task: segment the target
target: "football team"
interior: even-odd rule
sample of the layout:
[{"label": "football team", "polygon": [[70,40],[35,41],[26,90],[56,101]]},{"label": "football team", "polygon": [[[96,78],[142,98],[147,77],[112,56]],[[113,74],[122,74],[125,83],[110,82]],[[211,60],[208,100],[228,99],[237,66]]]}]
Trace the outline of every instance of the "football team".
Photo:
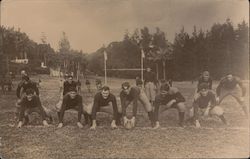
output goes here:
[{"label": "football team", "polygon": [[[192,104],[187,105],[183,94],[178,89],[168,82],[164,80],[158,81],[155,75],[149,67],[145,73],[144,81],[136,77],[136,86],[131,86],[129,82],[125,82],[121,84],[121,91],[119,97],[112,94],[108,86],[103,86],[100,79],[96,79],[96,91],[94,96],[93,103],[83,105],[83,97],[81,96],[80,81],[75,82],[70,74],[65,77],[65,81],[61,80],[60,89],[60,101],[56,104],[55,109],[57,112],[59,122],[58,127],[59,128],[63,127],[63,123],[65,111],[72,109],[77,111],[77,125],[80,129],[84,127],[81,121],[82,114],[84,116],[85,124],[90,125],[90,129],[96,129],[97,125],[97,112],[104,112],[112,115],[113,117],[111,124],[111,129],[116,129],[119,125],[123,125],[125,128],[130,129],[136,126],[137,109],[139,103],[143,106],[148,115],[150,123],[153,129],[156,129],[160,127],[159,115],[172,107],[178,111],[179,126],[184,127],[188,123],[192,123],[197,129],[201,127],[200,121],[201,117],[212,116],[216,116],[227,126],[227,121],[224,116],[224,112],[220,104],[227,96],[231,95],[240,105],[243,110],[245,115],[248,116],[248,109],[244,101],[244,98],[246,94],[246,89],[241,80],[229,72],[221,79],[215,93],[212,88],[212,79],[208,71],[204,71],[199,78],[196,90],[195,91]],[[52,118],[51,111],[42,105],[39,96],[39,90],[35,82],[31,81],[28,75],[25,71],[21,71],[21,81],[18,85],[16,92],[18,99],[16,105],[16,117],[18,120],[18,129],[29,123],[29,116],[33,111],[41,115],[43,126],[49,126],[48,121],[52,122]],[[128,115],[126,111],[129,105],[132,105],[132,114]],[[86,83],[89,93],[91,92],[89,80],[87,78]]]}]

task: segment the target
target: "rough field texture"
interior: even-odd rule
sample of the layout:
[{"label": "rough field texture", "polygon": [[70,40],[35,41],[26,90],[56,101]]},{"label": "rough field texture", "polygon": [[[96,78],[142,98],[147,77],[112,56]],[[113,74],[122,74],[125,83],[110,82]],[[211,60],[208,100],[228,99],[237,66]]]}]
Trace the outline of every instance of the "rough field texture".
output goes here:
[{"label": "rough field texture", "polygon": [[[121,127],[116,130],[111,130],[110,127],[111,116],[104,114],[98,114],[98,118],[99,128],[92,132],[87,125],[82,129],[77,128],[76,124],[77,114],[72,111],[67,112],[65,116],[65,125],[62,129],[57,129],[58,120],[56,114],[54,116],[54,122],[50,127],[46,128],[42,127],[40,119],[37,114],[32,114],[31,123],[17,130],[14,115],[16,97],[14,92],[11,92],[6,95],[1,94],[0,99],[0,156],[6,159],[66,159],[71,158],[75,159],[86,158],[206,158],[210,157],[215,158],[245,158],[249,156],[249,124],[248,119],[244,117],[243,112],[238,104],[229,96],[221,105],[225,111],[225,116],[229,123],[229,126],[224,126],[218,118],[214,117],[210,117],[201,121],[202,129],[197,129],[190,125],[183,128],[178,127],[177,122],[176,110],[169,110],[160,115],[161,128],[157,130],[153,130],[149,128],[150,125],[147,116],[142,107],[139,108],[136,128],[132,130],[127,130]],[[58,79],[46,76],[40,76],[42,81],[41,88],[40,87],[42,104],[48,108],[52,109],[59,100],[58,89],[59,84]],[[190,82],[175,82],[174,86],[178,87],[187,100],[186,104],[190,106],[196,83],[192,84]],[[109,83],[112,89],[112,93],[118,95],[120,88],[120,84],[125,80],[117,79],[109,79]],[[86,87],[82,80],[82,89],[85,104],[91,102],[94,93],[90,94],[86,93]],[[91,83],[94,90],[94,79]],[[38,76],[31,79],[37,80]],[[246,87],[249,87],[248,82],[246,82]],[[133,80],[127,80],[133,83]],[[217,86],[215,81],[214,87]],[[249,105],[247,97],[247,105]]]}]

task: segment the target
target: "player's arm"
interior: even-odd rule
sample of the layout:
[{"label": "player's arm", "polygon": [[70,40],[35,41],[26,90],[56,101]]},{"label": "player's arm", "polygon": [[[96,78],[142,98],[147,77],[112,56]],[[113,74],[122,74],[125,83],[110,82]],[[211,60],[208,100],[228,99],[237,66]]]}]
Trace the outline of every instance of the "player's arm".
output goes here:
[{"label": "player's arm", "polygon": [[95,129],[97,125],[96,122],[96,115],[98,106],[98,102],[99,98],[97,95],[95,95],[94,100],[94,104],[93,105],[91,117],[92,117],[92,125],[90,129]]},{"label": "player's arm", "polygon": [[126,115],[126,109],[128,104],[125,104],[129,102],[126,102],[126,98],[124,94],[121,92],[120,95],[121,104],[122,110],[122,116],[125,117]]},{"label": "player's arm", "polygon": [[33,83],[33,87],[35,92],[38,97],[39,95],[39,90],[36,84],[37,83]]},{"label": "player's arm", "polygon": [[113,119],[111,125],[112,128],[117,128],[116,122],[115,122],[118,116],[118,111],[117,102],[115,96],[113,96],[112,99],[113,113]]},{"label": "player's arm", "polygon": [[136,94],[133,94],[133,111],[132,109],[133,113],[133,117],[136,117],[137,113],[138,102],[139,98],[139,94],[138,93],[134,93]]},{"label": "player's arm", "polygon": [[22,126],[24,117],[25,107],[25,103],[23,99],[20,104],[21,106],[20,110],[19,119],[18,126],[16,127],[21,128]]},{"label": "player's arm", "polygon": [[78,110],[78,122],[81,122],[81,119],[83,111],[82,98],[79,94],[79,98],[76,100],[78,100],[77,104]]},{"label": "player's arm", "polygon": [[220,82],[216,89],[216,93],[217,97],[219,97],[221,92],[221,89],[223,84],[223,80],[221,81]]},{"label": "player's arm", "polygon": [[66,108],[66,105],[67,99],[65,96],[63,99],[61,110],[60,109],[59,123],[63,123],[63,119]]},{"label": "player's arm", "polygon": [[20,99],[21,98],[20,93],[21,95],[21,88],[22,88],[21,84],[19,84],[16,91],[16,96]]},{"label": "player's arm", "polygon": [[185,99],[182,94],[178,91],[178,92],[175,93],[176,98],[175,99],[177,103],[181,102],[185,102]]},{"label": "player's arm", "polygon": [[243,83],[239,78],[237,78],[237,82],[240,87],[242,91],[242,96],[243,98],[246,94],[246,88]]}]

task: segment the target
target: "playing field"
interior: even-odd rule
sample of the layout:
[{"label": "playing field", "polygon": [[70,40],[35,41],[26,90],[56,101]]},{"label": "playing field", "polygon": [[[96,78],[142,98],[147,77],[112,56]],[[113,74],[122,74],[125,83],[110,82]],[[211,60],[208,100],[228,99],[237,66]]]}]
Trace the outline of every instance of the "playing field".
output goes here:
[{"label": "playing field", "polygon": [[[178,127],[177,123],[178,119],[176,110],[170,110],[160,115],[161,128],[157,130],[150,129],[150,124],[146,114],[141,106],[139,108],[136,128],[132,130],[127,130],[121,127],[116,130],[111,130],[110,127],[111,116],[104,114],[98,114],[98,119],[99,127],[94,131],[89,129],[87,125],[81,130],[76,126],[77,114],[74,112],[67,112],[65,116],[65,126],[60,129],[56,128],[58,121],[56,114],[54,114],[54,124],[47,128],[42,127],[40,119],[36,114],[32,115],[31,122],[28,126],[25,126],[20,129],[16,128],[16,123],[14,119],[14,114],[16,98],[14,91],[5,95],[0,95],[0,155],[5,159],[67,159],[71,158],[75,159],[86,158],[206,158],[210,157],[231,158],[245,158],[249,156],[249,123],[239,105],[230,97],[221,104],[225,111],[225,116],[229,124],[228,126],[224,126],[218,118],[214,117],[210,117],[201,121],[202,129],[197,129],[190,125],[183,128]],[[59,99],[59,85],[58,78],[54,78],[46,76],[40,76],[42,83],[40,87],[42,104],[48,108],[53,108]],[[196,83],[192,84],[190,82],[174,82],[174,86],[178,87],[187,100],[186,104],[190,106]],[[118,79],[109,79],[108,82],[114,94],[118,96],[120,89],[120,84],[126,80]],[[86,88],[83,81],[82,87],[84,104],[91,102],[93,94],[86,93]],[[94,90],[94,78],[91,82],[92,87]],[[127,80],[133,84],[135,80]],[[244,84],[249,88],[248,82]],[[249,99],[245,99],[248,105]],[[31,78],[37,80],[38,77]],[[218,84],[215,82],[214,87]]]}]

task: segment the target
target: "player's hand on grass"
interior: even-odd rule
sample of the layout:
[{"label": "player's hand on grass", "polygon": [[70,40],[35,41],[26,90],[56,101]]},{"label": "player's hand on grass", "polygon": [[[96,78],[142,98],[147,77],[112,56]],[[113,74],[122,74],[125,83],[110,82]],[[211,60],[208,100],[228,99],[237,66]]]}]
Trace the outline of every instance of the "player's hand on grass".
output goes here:
[{"label": "player's hand on grass", "polygon": [[113,129],[117,129],[118,128],[115,122],[115,120],[112,120],[111,127]]},{"label": "player's hand on grass", "polygon": [[91,130],[95,130],[97,125],[96,122],[96,120],[93,120],[92,125],[90,128]]},{"label": "player's hand on grass", "polygon": [[21,122],[23,121],[19,121],[17,127],[17,128],[21,128],[23,123]]},{"label": "player's hand on grass", "polygon": [[58,126],[58,128],[62,128],[63,127],[63,123],[59,123]]},{"label": "player's hand on grass", "polygon": [[49,126],[48,122],[45,120],[43,120],[43,125],[47,127]]},{"label": "player's hand on grass", "polygon": [[77,122],[77,126],[80,128],[83,128],[83,124],[82,126],[81,122]]},{"label": "player's hand on grass", "polygon": [[131,120],[131,124],[133,128],[135,125],[135,117],[133,116]]},{"label": "player's hand on grass", "polygon": [[200,128],[201,126],[199,120],[196,120],[195,123],[196,128]]}]

